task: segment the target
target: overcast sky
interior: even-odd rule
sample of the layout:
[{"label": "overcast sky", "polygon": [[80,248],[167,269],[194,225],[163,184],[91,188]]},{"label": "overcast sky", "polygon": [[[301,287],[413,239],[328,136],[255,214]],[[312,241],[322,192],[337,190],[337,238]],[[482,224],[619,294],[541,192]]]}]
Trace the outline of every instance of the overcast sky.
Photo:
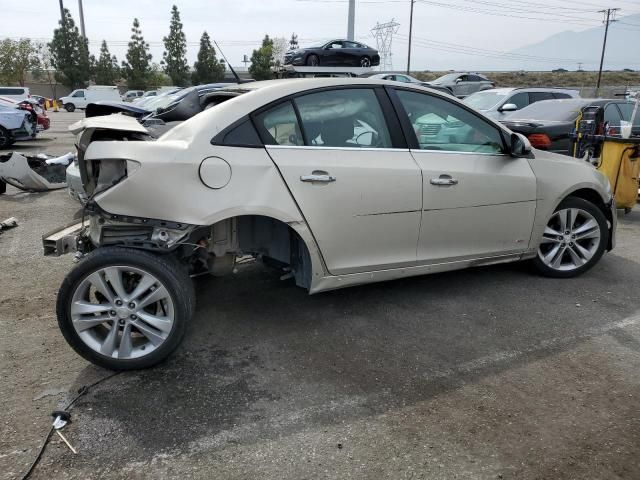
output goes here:
[{"label": "overcast sky", "polygon": [[[242,65],[243,55],[250,56],[264,35],[289,38],[292,32],[298,33],[301,47],[322,40],[347,36],[347,0],[88,0],[84,0],[85,23],[92,53],[97,53],[102,39],[107,40],[111,51],[120,61],[124,58],[133,17],[139,18],[144,37],[150,43],[154,61],[159,62],[162,55],[162,39],[168,32],[171,6],[176,3],[180,11],[188,43],[188,59],[191,64],[196,58],[200,36],[205,29],[218,42],[233,65]],[[414,9],[414,45],[412,64],[413,69],[472,68],[489,69],[496,52],[512,50],[544,39],[552,34],[568,30],[579,31],[600,25],[603,16],[597,12],[599,7],[614,6],[624,7],[622,14],[640,13],[640,0],[626,0],[608,4],[603,0],[545,0],[538,2],[513,0],[417,0]],[[379,22],[397,21],[400,25],[393,44],[393,65],[395,69],[406,69],[406,58],[410,0],[357,0],[355,30],[357,39],[375,47],[376,43],[369,30]],[[59,19],[59,8],[57,0],[33,0],[23,3],[12,0],[0,0],[3,21],[0,36],[37,38],[46,41],[50,39]],[[64,0],[65,7],[69,9],[78,24],[78,0]],[[521,59],[512,65],[513,69],[527,68],[526,62]],[[485,50],[471,52],[458,46],[472,47]]]}]

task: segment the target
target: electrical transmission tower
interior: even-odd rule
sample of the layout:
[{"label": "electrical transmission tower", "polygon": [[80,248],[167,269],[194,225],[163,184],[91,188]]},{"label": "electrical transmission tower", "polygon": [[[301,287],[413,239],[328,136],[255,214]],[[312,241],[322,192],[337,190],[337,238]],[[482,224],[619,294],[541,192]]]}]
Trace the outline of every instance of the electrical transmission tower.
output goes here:
[{"label": "electrical transmission tower", "polygon": [[392,47],[393,35],[398,32],[400,24],[393,19],[390,21],[382,24],[378,22],[375,27],[371,29],[371,35],[375,38],[377,47],[380,57],[380,70],[383,71],[393,70],[392,57]]}]

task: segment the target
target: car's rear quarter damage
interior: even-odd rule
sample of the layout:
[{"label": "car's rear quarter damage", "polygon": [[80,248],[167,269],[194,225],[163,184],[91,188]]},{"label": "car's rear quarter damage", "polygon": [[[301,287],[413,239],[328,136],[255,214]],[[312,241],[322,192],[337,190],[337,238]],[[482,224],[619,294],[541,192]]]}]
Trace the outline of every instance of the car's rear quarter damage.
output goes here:
[{"label": "car's rear quarter damage", "polygon": [[100,117],[86,120],[75,126],[79,141],[79,167],[89,201],[84,209],[89,225],[84,231],[81,249],[86,252],[99,247],[118,246],[138,248],[175,256],[188,266],[192,274],[211,273],[217,275],[232,272],[237,257],[251,255],[260,258],[293,277],[299,286],[312,289],[312,272],[321,277],[324,270],[319,252],[302,216],[278,171],[264,148],[239,148],[211,144],[211,133],[201,139],[186,123],[175,128],[179,131],[156,140],[150,138],[138,123],[127,117],[99,121]]}]

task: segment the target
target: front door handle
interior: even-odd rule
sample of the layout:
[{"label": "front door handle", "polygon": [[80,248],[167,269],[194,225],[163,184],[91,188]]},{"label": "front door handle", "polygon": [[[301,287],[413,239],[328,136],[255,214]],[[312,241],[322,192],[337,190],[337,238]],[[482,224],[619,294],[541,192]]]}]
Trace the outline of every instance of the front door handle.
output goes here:
[{"label": "front door handle", "polygon": [[451,186],[456,185],[458,184],[458,180],[454,178],[453,178],[449,175],[440,175],[440,177],[436,178],[431,178],[429,182],[433,185],[442,186]]},{"label": "front door handle", "polygon": [[299,178],[303,182],[308,182],[317,183],[315,182],[324,183],[328,183],[336,181],[336,177],[332,176],[325,172],[314,172],[309,175],[304,175]]}]

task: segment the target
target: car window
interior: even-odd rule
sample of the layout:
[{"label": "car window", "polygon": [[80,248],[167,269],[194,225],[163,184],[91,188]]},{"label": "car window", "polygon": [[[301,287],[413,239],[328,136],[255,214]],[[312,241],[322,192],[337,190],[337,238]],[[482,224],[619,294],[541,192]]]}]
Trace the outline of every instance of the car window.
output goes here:
[{"label": "car window", "polygon": [[[257,132],[254,127],[250,119],[247,119],[225,134],[224,135],[220,143],[231,146],[252,147],[262,146],[262,143]],[[219,143],[219,136],[217,136],[213,139],[213,143]]]},{"label": "car window", "polygon": [[459,79],[459,80],[463,82],[468,81],[469,81],[469,75],[461,75],[456,81]]},{"label": "car window", "polygon": [[554,91],[553,96],[554,98],[559,99],[567,99],[572,98],[571,95],[565,93],[555,92]]},{"label": "car window", "polygon": [[604,116],[604,121],[609,123],[610,126],[620,126],[621,116],[619,110],[615,104],[610,104],[605,107]]},{"label": "car window", "polygon": [[[622,113],[623,119],[627,121],[631,121],[632,114],[633,116],[634,103],[627,102],[625,103],[616,103],[620,109]],[[640,110],[639,108],[633,123],[635,126],[640,126]]]},{"label": "car window", "polygon": [[530,92],[529,95],[530,99],[530,103],[533,103],[544,100],[550,100],[555,98],[551,92]]},{"label": "car window", "polygon": [[403,75],[396,75],[395,80],[398,81],[408,83],[410,83],[411,80],[407,77]]},{"label": "car window", "polygon": [[519,92],[511,97],[506,103],[515,104],[519,110],[520,109],[525,107],[530,104],[529,103],[529,94],[525,92]]},{"label": "car window", "polygon": [[343,46],[342,42],[332,42],[329,46],[328,48],[331,49],[339,49],[343,48]]},{"label": "car window", "polygon": [[484,80],[480,77],[476,75],[468,75],[467,80],[468,81],[479,82],[477,81],[482,81]]},{"label": "car window", "polygon": [[82,91],[78,91],[76,92],[71,96],[74,97],[84,97],[84,92]]},{"label": "car window", "polygon": [[381,108],[375,93],[373,89],[342,89],[324,91],[300,96],[294,100],[299,111],[303,129],[308,143],[312,146],[325,147],[351,147],[388,148],[392,147],[391,137]]},{"label": "car window", "polygon": [[304,143],[296,114],[291,102],[286,102],[256,116],[256,122],[258,126],[262,131],[265,143],[273,145],[303,146]]},{"label": "car window", "polygon": [[343,42],[343,48],[359,48],[357,43],[352,42]]},{"label": "car window", "polygon": [[0,88],[0,95],[23,95],[25,94],[25,90],[21,88]]},{"label": "car window", "polygon": [[503,153],[503,142],[499,129],[458,105],[440,98],[426,94],[401,90],[397,93],[416,135],[420,149],[427,150],[483,153],[494,154]]}]

